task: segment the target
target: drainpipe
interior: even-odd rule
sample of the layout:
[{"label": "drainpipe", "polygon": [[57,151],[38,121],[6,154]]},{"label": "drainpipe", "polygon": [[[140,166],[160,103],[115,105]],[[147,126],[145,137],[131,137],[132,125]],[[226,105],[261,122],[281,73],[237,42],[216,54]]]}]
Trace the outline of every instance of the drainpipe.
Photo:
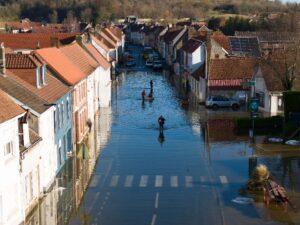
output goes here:
[{"label": "drainpipe", "polygon": [[208,86],[208,60],[207,47],[205,43],[203,43],[203,44],[205,48],[205,79],[206,83],[205,90],[205,95],[204,100],[205,102],[208,96],[208,89],[209,91]]}]

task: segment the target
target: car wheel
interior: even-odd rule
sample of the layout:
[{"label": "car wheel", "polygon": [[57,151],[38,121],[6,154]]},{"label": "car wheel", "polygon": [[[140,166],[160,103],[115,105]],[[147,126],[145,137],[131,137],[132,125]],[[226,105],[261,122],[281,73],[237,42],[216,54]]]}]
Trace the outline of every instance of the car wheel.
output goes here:
[{"label": "car wheel", "polygon": [[232,107],[233,110],[235,111],[239,109],[239,105],[237,104],[233,104]]},{"label": "car wheel", "polygon": [[213,110],[216,110],[220,107],[216,104],[213,104],[212,107]]}]

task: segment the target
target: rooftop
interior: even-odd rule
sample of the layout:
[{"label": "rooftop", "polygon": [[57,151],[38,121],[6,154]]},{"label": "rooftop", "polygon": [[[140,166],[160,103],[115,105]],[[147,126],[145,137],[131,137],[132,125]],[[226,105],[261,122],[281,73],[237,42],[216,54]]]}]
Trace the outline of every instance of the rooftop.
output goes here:
[{"label": "rooftop", "polygon": [[7,33],[3,34],[0,34],[0,43],[3,42],[5,46],[11,49],[16,50],[22,50],[26,49],[31,50],[35,50],[35,49],[51,47],[55,46],[57,41],[64,42],[65,40],[69,40],[74,41],[76,37],[76,33],[50,33],[52,34],[46,33],[22,33],[14,34]]},{"label": "rooftop", "polygon": [[26,112],[10,98],[4,91],[0,90],[0,100],[1,98],[0,105],[0,123],[2,123],[15,117],[24,113]]},{"label": "rooftop", "polygon": [[106,70],[110,68],[110,64],[109,63],[96,49],[91,43],[87,43],[89,44],[85,44],[85,46],[87,50],[94,59]]},{"label": "rooftop", "polygon": [[62,53],[79,69],[87,76],[91,74],[98,66],[98,65],[97,61],[92,58],[78,43],[74,42],[74,43],[67,45],[64,46],[59,48]]},{"label": "rooftop", "polygon": [[48,66],[55,72],[59,75],[61,79],[67,83],[69,85],[74,85],[79,82],[87,76],[87,75],[78,68],[61,50],[55,47],[51,48],[47,48],[41,49],[35,51],[37,55],[41,56],[47,63],[47,67]]},{"label": "rooftop", "polygon": [[203,42],[199,40],[192,38],[190,39],[189,39],[187,43],[184,45],[182,45],[184,46],[180,49],[189,53],[193,53],[195,50],[201,46]]}]

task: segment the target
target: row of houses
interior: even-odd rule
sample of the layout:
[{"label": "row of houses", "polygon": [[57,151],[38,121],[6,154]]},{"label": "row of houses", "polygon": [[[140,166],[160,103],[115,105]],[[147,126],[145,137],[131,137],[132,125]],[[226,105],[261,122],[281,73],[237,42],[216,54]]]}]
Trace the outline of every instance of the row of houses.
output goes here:
[{"label": "row of houses", "polygon": [[[22,34],[0,34],[1,49],[0,54],[0,148],[0,175],[2,179],[0,186],[0,224],[10,225],[21,224],[55,182],[55,178],[60,172],[69,157],[77,155],[94,147],[95,143],[88,139],[95,125],[95,114],[99,116],[99,110],[110,106],[111,100],[112,69],[116,64],[124,46],[124,37],[122,31],[115,27],[105,27],[99,32],[88,31],[81,34]],[[78,162],[78,171],[81,167],[80,162]],[[78,175],[78,183],[81,175]]]},{"label": "row of houses", "polygon": [[[256,96],[260,101],[260,109],[261,111],[273,114],[281,113],[283,108],[282,99],[282,93],[285,89],[282,83],[282,77],[278,75],[278,70],[284,77],[284,61],[277,60],[276,62],[278,69],[275,70],[264,58],[273,58],[272,52],[285,52],[285,47],[295,43],[295,38],[287,37],[292,35],[282,34],[267,32],[237,32],[235,36],[227,36],[219,32],[213,32],[203,23],[196,23],[189,22],[166,26],[139,24],[134,23],[127,25],[128,40],[136,44],[150,46],[157,50],[174,76],[174,79],[178,86],[191,92],[197,98],[199,102],[205,102],[208,96],[215,95],[220,95],[238,99],[242,102],[247,102],[250,97]],[[244,86],[245,82],[255,81],[255,87]],[[297,72],[295,82],[299,82],[299,75]]]}]

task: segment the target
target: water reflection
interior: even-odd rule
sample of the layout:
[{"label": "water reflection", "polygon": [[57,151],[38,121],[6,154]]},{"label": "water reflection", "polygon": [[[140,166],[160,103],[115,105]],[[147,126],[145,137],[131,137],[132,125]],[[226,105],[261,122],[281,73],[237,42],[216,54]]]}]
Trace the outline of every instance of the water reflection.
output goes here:
[{"label": "water reflection", "polygon": [[[83,142],[82,144],[77,146],[76,155],[68,160],[57,176],[53,185],[49,192],[45,194],[44,198],[40,200],[39,204],[32,211],[26,219],[25,224],[28,225],[60,225],[69,224],[70,216],[74,214],[80,205],[85,191],[88,185],[97,160],[101,150],[107,143],[110,137],[112,119],[111,118],[111,107],[107,108],[102,108],[95,116],[93,123],[92,129],[87,138]],[[82,217],[83,221],[88,221],[88,215]]]},{"label": "water reflection", "polygon": [[159,130],[159,133],[158,140],[161,145],[162,146],[165,140],[164,131],[163,130]]}]

